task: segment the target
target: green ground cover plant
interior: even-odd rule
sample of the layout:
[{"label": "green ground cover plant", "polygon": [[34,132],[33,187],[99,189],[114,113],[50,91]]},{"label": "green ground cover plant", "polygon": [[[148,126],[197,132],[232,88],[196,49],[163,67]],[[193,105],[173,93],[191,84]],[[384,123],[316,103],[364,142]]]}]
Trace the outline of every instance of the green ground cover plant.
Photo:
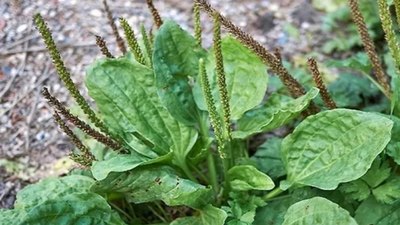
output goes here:
[{"label": "green ground cover plant", "polygon": [[[162,20],[151,0],[147,0],[157,29],[151,32],[141,27],[139,37],[124,18],[120,20],[128,47],[119,34],[105,0],[105,7],[119,47],[124,54],[118,57],[110,53],[103,39],[97,35],[97,42],[105,57],[97,60],[88,67],[85,82],[90,96],[95,102],[95,110],[90,106],[73,83],[41,14],[35,15],[34,21],[48,49],[60,77],[83,112],[83,116],[74,115],[45,88],[42,93],[54,110],[54,119],[77,146],[70,157],[82,166],[63,177],[46,179],[28,186],[19,192],[13,210],[0,210],[0,224],[23,224],[136,225],[147,224],[194,225],[335,224],[385,225],[397,224],[400,218],[400,180],[398,166],[400,162],[400,106],[400,81],[399,77],[400,51],[392,19],[400,19],[400,0],[389,4],[384,0],[378,0],[379,16],[391,58],[386,57],[383,65],[371,38],[357,0],[349,0],[349,9],[365,50],[365,54],[357,54],[350,59],[329,62],[331,66],[353,68],[365,76],[360,78],[347,74],[326,87],[315,59],[308,59],[308,73],[312,85],[303,85],[290,74],[294,71],[281,58],[279,52],[270,52],[203,0],[196,0],[194,4],[195,35],[184,30],[172,20]],[[200,12],[208,14],[213,25],[213,46],[209,49],[203,49]],[[283,127],[290,127],[290,135],[269,138],[254,150],[250,148],[253,137]],[[365,109],[371,96],[378,96],[387,102],[374,108]],[[276,91],[270,95],[265,95],[272,74],[278,77]],[[220,28],[225,28],[229,34],[222,37]],[[71,124],[84,133],[69,129]]]}]

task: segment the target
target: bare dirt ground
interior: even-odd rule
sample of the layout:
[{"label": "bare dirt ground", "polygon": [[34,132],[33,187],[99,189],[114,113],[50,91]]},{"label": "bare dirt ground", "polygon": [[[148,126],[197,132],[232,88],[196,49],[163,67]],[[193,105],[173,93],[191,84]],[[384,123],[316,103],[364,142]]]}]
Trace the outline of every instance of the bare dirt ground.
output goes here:
[{"label": "bare dirt ground", "polygon": [[[40,93],[43,86],[47,87],[59,100],[73,108],[74,104],[57,75],[42,41],[32,22],[32,15],[38,12],[42,14],[52,31],[66,65],[72,74],[72,78],[86,96],[86,91],[83,83],[86,66],[102,55],[95,44],[94,35],[104,36],[113,55],[120,55],[109,27],[100,0],[0,0],[0,208],[7,208],[12,206],[17,191],[25,185],[36,181],[44,177],[65,173],[72,165],[66,156],[73,147],[66,136],[58,129],[52,118],[52,111]],[[307,0],[210,0],[211,4],[234,22],[269,48],[281,47],[286,58],[292,57],[293,53],[300,54],[310,52],[321,40],[319,25],[322,13],[316,11]],[[109,0],[109,5],[115,17],[124,17],[136,30],[142,22],[146,28],[152,27],[152,20],[144,0],[116,1]],[[192,0],[154,0],[155,4],[163,18],[170,18],[175,20],[188,30],[192,30]],[[210,45],[211,20],[203,15],[206,45]],[[300,32],[295,40],[288,31],[288,24]]]}]

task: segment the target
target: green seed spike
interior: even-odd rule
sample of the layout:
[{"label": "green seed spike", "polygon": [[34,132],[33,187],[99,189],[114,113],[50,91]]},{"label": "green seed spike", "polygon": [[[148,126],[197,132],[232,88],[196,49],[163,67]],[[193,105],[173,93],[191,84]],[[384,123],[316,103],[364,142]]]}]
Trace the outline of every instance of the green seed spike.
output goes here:
[{"label": "green seed spike", "polygon": [[142,38],[144,43],[145,49],[148,56],[150,66],[152,67],[152,52],[153,54],[152,44],[149,39],[149,37],[143,23],[142,23],[140,27],[141,31]]},{"label": "green seed spike", "polygon": [[195,38],[198,46],[202,46],[202,31],[200,15],[200,6],[196,1],[194,4],[194,22]]},{"label": "green seed spike", "polygon": [[90,121],[104,133],[109,134],[108,129],[104,125],[100,119],[96,116],[95,112],[91,109],[89,105],[85,100],[73,82],[70,76],[69,72],[65,66],[60,54],[52,37],[52,35],[47,25],[40,14],[36,14],[34,17],[34,21],[38,30],[41,34],[43,39],[52,59],[53,63],[60,78],[64,83],[66,87],[72,96],[76,101],[85,114],[87,115]]},{"label": "green seed spike", "polygon": [[400,0],[394,0],[394,2],[396,14],[397,22],[399,26],[400,24]]},{"label": "green seed spike", "polygon": [[131,50],[133,53],[137,62],[138,62],[143,65],[146,65],[146,62],[135,35],[134,31],[128,23],[126,19],[122,18],[120,18],[120,22],[123,29],[124,29],[125,37]]},{"label": "green seed spike", "polygon": [[212,127],[213,127],[214,131],[218,144],[218,148],[221,158],[225,158],[226,157],[222,151],[223,147],[223,142],[224,144],[223,137],[222,128],[219,115],[218,115],[214,99],[211,92],[211,88],[207,75],[204,60],[200,58],[199,63],[199,73],[201,85],[208,111]]},{"label": "green seed spike", "polygon": [[399,47],[395,32],[393,28],[393,23],[391,17],[390,10],[389,12],[389,7],[387,4],[386,0],[379,0],[378,3],[379,9],[379,13],[381,20],[383,29],[385,34],[385,38],[387,42],[392,56],[396,63],[396,65],[400,65],[400,47]]},{"label": "green seed spike", "polygon": [[225,138],[229,140],[231,139],[230,113],[230,108],[229,99],[226,82],[223,62],[223,58],[221,44],[221,32],[220,19],[219,14],[214,14],[214,27],[213,36],[214,50],[216,66],[217,79],[217,83],[219,91],[223,113],[225,133]]}]

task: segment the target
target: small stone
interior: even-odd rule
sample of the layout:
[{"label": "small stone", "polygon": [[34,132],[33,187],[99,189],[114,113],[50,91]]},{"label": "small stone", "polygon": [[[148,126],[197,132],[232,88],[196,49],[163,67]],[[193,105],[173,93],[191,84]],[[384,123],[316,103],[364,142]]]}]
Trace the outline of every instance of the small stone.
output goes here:
[{"label": "small stone", "polygon": [[19,26],[18,26],[16,31],[18,32],[16,33],[21,33],[27,29],[28,27],[28,25],[27,24],[23,24]]},{"label": "small stone", "polygon": [[98,9],[92,9],[89,14],[92,16],[97,17],[101,17],[102,16],[102,12]]}]

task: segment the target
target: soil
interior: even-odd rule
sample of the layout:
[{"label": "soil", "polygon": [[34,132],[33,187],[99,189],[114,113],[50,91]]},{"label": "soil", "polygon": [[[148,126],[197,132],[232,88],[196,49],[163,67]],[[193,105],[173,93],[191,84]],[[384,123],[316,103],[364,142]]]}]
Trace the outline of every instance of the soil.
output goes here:
[{"label": "soil", "polygon": [[[0,5],[0,208],[10,208],[13,204],[16,192],[26,185],[44,177],[60,175],[75,165],[68,159],[67,155],[73,147],[66,136],[58,129],[52,118],[52,111],[40,93],[41,88],[45,86],[62,102],[74,109],[75,104],[60,81],[56,73],[39,34],[32,23],[32,15],[38,11],[45,18],[59,47],[63,58],[72,75],[73,79],[88,100],[87,93],[83,83],[86,66],[102,55],[95,43],[94,34],[104,37],[112,53],[116,55],[120,55],[110,28],[105,17],[102,6],[97,0],[4,0]],[[325,38],[321,33],[320,26],[322,13],[315,10],[309,2],[304,0],[210,0],[212,5],[270,49],[280,47],[285,58],[290,59],[296,55],[310,52]],[[152,27],[152,21],[144,0],[128,1],[117,0],[113,1],[109,0],[109,6],[115,17],[125,17],[134,28],[138,28],[142,22],[148,29]],[[192,0],[168,0],[160,1],[154,0],[155,4],[163,18],[171,18],[181,24],[184,29],[192,30]],[[204,25],[204,44],[209,47],[211,41],[211,20],[202,14]],[[294,38],[287,30],[288,24],[300,33]]]}]

